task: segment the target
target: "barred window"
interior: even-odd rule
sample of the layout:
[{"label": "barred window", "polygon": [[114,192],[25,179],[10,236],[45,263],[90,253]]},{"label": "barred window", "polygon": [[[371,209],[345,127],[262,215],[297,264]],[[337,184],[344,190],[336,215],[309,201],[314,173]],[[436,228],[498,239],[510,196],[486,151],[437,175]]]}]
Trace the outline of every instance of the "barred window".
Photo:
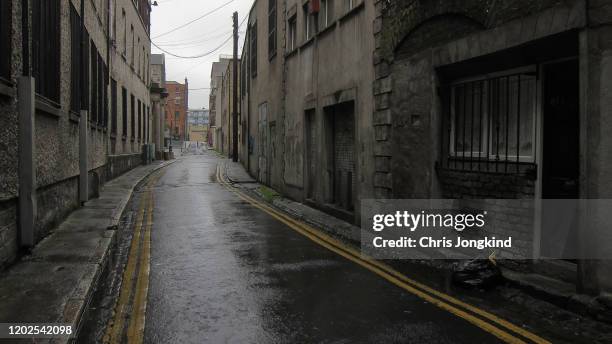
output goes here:
[{"label": "barred window", "polygon": [[451,108],[449,149],[450,157],[455,160],[451,166],[466,168],[482,167],[477,161],[503,161],[507,172],[508,162],[520,163],[525,162],[531,163],[535,161],[536,110],[537,84],[535,70],[526,70],[510,74],[503,74],[491,77],[479,78],[453,84],[451,90]]},{"label": "barred window", "polygon": [[72,64],[71,73],[71,97],[70,110],[78,115],[80,111],[80,92],[81,88],[80,81],[80,65],[81,57],[80,44],[81,20],[76,8],[72,5],[70,6],[71,40],[71,66]]},{"label": "barred window", "polygon": [[124,87],[122,87],[122,134],[124,138],[127,137],[128,133],[128,104],[127,89]]},{"label": "barred window", "polygon": [[57,48],[60,46],[60,0],[32,0],[32,13],[33,21],[32,23],[33,75],[36,81],[35,85],[36,93],[56,103],[59,103],[60,79],[60,49]]},{"label": "barred window", "polygon": [[111,79],[111,129],[111,133],[116,134],[117,132],[118,111],[117,106],[117,82],[113,79]]},{"label": "barred window", "polygon": [[96,47],[93,41],[91,41],[90,46],[90,67],[91,75],[90,80],[91,84],[90,91],[90,121],[97,124],[98,112],[98,98],[97,94],[98,84],[98,55]]},{"label": "barred window", "polygon": [[256,77],[257,73],[257,24],[256,22],[251,26],[250,33],[250,38],[251,38],[249,51],[250,55],[251,75],[252,77]]},{"label": "barred window", "polygon": [[[11,38],[10,34],[11,20],[11,1],[0,1],[0,51],[5,52],[11,52]],[[0,56],[0,78],[3,78],[7,80],[10,79],[10,74],[11,54],[7,53],[2,53]]]},{"label": "barred window", "polygon": [[270,60],[276,55],[277,47],[277,0],[269,0],[268,21],[268,56]]},{"label": "barred window", "polygon": [[131,122],[130,120],[131,126],[131,139],[134,140],[135,138],[135,123],[136,119],[135,108],[135,98],[133,94],[132,94],[130,98],[131,116]]}]

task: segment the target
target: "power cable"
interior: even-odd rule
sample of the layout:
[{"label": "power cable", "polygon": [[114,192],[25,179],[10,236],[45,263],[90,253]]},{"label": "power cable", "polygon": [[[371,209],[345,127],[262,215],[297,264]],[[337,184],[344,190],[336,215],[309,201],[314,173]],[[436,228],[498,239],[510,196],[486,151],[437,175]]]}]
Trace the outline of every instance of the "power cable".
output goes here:
[{"label": "power cable", "polygon": [[208,12],[197,18],[179,26],[169,31],[163,33],[152,38],[154,38],[155,39],[166,35],[176,31],[189,25],[210,15],[225,7],[226,6],[235,1],[236,0],[230,0],[222,5]]}]

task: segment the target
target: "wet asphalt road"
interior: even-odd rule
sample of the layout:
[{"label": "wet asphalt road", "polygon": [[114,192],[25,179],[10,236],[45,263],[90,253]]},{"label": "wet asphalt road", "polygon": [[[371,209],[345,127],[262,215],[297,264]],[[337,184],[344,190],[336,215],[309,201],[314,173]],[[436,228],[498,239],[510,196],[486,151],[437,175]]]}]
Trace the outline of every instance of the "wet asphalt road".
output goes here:
[{"label": "wet asphalt road", "polygon": [[362,342],[385,343],[498,343],[497,338],[461,319],[400,289],[374,274],[307,239],[267,214],[243,201],[216,182],[214,177],[218,160],[212,153],[184,157],[168,167],[154,190],[154,223],[152,232],[151,265],[145,333],[145,343],[349,343]]}]

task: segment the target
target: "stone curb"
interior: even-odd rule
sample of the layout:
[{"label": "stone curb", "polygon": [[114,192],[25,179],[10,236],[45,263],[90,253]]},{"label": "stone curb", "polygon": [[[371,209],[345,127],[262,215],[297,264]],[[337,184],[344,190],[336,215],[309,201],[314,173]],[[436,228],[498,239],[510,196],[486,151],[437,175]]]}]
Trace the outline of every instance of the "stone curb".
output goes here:
[{"label": "stone curb", "polygon": [[[590,296],[573,292],[567,293],[554,288],[542,287],[535,283],[528,282],[521,278],[519,274],[507,269],[502,269],[502,278],[508,284],[533,297],[547,302],[565,310],[603,322],[612,323],[612,296]],[[294,202],[281,196],[271,202],[266,201],[264,197],[257,190],[253,190],[240,185],[240,182],[233,182],[227,173],[227,166],[225,162],[223,168],[225,176],[232,184],[263,202],[292,217],[320,229],[338,239],[358,248],[360,244],[360,228],[349,223],[341,230],[328,223],[317,220],[304,215],[287,205],[286,202]],[[422,264],[437,270],[452,270],[452,265],[434,265],[423,260]],[[255,180],[253,183],[260,184]]]},{"label": "stone curb", "polygon": [[[110,240],[106,241],[106,245],[101,245],[98,252],[102,252],[102,257],[96,267],[95,274],[87,287],[87,281],[81,281],[80,286],[85,284],[86,294],[82,300],[71,298],[69,300],[78,300],[82,302],[68,303],[63,314],[70,314],[66,310],[75,309],[74,315],[69,319],[65,319],[67,323],[72,323],[77,330],[75,336],[69,340],[56,343],[66,343],[75,342],[74,338],[77,338],[81,328],[83,317],[92,299],[94,294],[102,280],[108,272],[107,265],[111,253],[111,249],[116,243],[117,228],[125,210],[130,201],[135,190],[151,175],[159,170],[177,162],[177,160],[165,161],[161,164],[148,171],[132,185],[127,194],[118,205],[113,212],[110,224],[107,228],[107,232],[112,232]],[[74,290],[78,292],[82,288],[77,288]]]},{"label": "stone curb", "polygon": [[[0,290],[5,296],[0,304],[0,316],[3,322],[39,322],[72,324],[73,336],[68,338],[37,339],[37,343],[73,343],[78,336],[82,326],[84,317],[96,290],[109,271],[109,263],[116,240],[117,229],[122,216],[127,207],[135,189],[153,173],[177,161],[173,160],[164,162],[148,170],[142,171],[142,176],[137,175],[121,180],[120,178],[133,170],[108,182],[103,188],[99,198],[94,199],[77,209],[57,226],[50,235],[37,244],[30,255],[24,257],[0,276]],[[112,209],[111,218],[105,221],[104,217]],[[82,215],[70,218],[72,214],[80,210]],[[93,219],[88,224],[80,225],[90,217]],[[122,198],[118,203],[112,203],[117,198]],[[96,219],[96,213],[101,213]]]}]

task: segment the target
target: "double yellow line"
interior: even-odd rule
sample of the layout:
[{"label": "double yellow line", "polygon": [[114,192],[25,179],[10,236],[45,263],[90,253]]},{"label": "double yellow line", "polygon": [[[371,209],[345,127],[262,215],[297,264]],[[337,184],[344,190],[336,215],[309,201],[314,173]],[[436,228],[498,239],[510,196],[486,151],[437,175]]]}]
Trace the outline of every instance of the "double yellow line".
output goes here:
[{"label": "double yellow line", "polygon": [[161,173],[155,173],[147,182],[144,187],[144,191],[140,201],[127,263],[124,272],[119,298],[115,307],[114,317],[107,327],[103,342],[111,344],[127,342],[128,343],[142,343],[144,336],[145,320],[149,279],[150,265],[151,230],[153,222],[153,214],[154,196],[151,188],[161,177]]},{"label": "double yellow line", "polygon": [[418,297],[467,321],[507,343],[550,343],[550,342],[527,330],[511,323],[493,314],[464,302],[409,278],[385,264],[364,255],[355,249],[328,235],[271,207],[252,197],[232,185],[226,179],[218,165],[216,176],[218,181],[228,189],[242,199],[273,217],[314,242],[332,251],[374,273],[397,286]]}]

